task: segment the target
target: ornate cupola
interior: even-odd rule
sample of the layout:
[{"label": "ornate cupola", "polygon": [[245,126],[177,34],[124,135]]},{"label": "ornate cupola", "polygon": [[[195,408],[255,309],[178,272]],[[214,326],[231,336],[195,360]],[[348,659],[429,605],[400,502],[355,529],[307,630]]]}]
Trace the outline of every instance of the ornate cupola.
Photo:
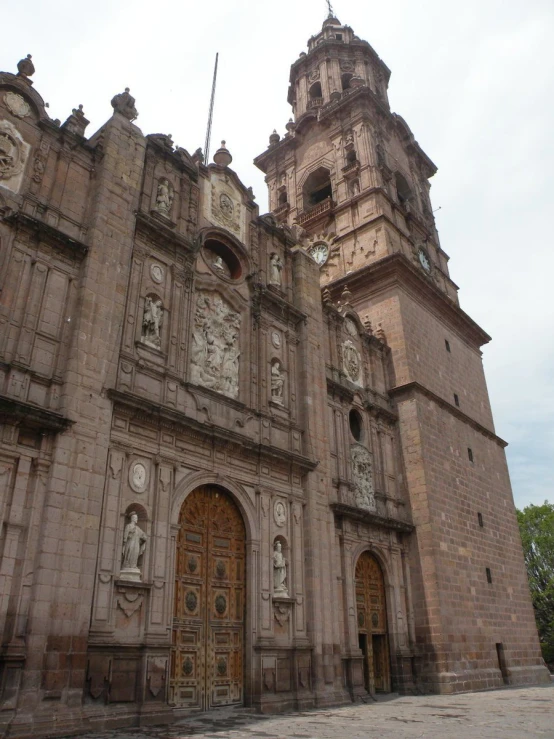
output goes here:
[{"label": "ornate cupola", "polygon": [[288,101],[292,105],[296,121],[300,120],[303,115],[328,103],[338,101],[346,91],[365,86],[372,90],[387,105],[387,89],[390,71],[367,42],[358,38],[350,27],[342,24],[336,17],[329,16],[325,21],[320,32],[308,40],[308,53],[302,53],[297,61],[291,67]]}]

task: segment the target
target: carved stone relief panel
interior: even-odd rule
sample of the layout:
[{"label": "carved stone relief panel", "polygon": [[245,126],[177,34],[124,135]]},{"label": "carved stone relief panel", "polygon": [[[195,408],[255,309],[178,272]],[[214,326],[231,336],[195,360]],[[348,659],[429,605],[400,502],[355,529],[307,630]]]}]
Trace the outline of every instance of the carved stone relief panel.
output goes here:
[{"label": "carved stone relief panel", "polygon": [[21,118],[28,117],[31,113],[31,109],[29,105],[22,96],[9,90],[4,96],[4,101],[7,107],[14,116]]},{"label": "carved stone relief panel", "polygon": [[349,317],[347,317],[344,324],[346,332],[351,336],[355,338],[358,337],[358,329],[353,319]]},{"label": "carved stone relief panel", "polygon": [[22,183],[24,170],[31,147],[25,141],[14,125],[5,119],[0,122],[0,186],[4,187],[15,193],[19,191]]},{"label": "carved stone relief panel", "polygon": [[362,364],[360,355],[352,341],[348,340],[342,344],[343,362],[343,369],[349,380],[355,384],[360,386],[363,384],[362,379]]},{"label": "carved stone relief panel", "polygon": [[219,294],[202,291],[197,293],[193,333],[193,342],[191,354],[191,382],[208,388],[232,398],[237,398],[239,390],[239,337],[241,317]]},{"label": "carved stone relief panel", "polygon": [[376,505],[373,479],[372,456],[368,450],[360,444],[351,445],[350,455],[351,459],[352,480],[354,487],[354,497],[355,505],[370,511],[376,511]]}]

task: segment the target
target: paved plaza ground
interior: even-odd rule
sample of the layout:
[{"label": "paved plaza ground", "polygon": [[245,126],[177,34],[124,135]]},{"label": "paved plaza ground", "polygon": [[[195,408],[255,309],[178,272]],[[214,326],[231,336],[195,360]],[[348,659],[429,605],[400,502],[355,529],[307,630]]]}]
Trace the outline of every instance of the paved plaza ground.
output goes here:
[{"label": "paved plaza ground", "polygon": [[184,739],[189,736],[198,739],[357,739],[368,737],[379,739],[522,739],[538,737],[554,739],[554,685],[544,687],[522,688],[460,694],[453,696],[391,696],[364,704],[357,704],[336,708],[260,717],[247,709],[225,709],[203,714],[171,726],[98,732],[82,735],[77,739]]}]

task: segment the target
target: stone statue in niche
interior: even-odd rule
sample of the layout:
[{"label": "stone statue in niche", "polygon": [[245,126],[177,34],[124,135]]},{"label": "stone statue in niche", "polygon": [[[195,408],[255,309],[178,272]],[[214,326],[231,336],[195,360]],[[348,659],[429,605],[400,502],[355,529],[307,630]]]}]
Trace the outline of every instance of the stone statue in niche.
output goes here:
[{"label": "stone statue in niche", "polygon": [[289,597],[286,581],[286,561],[282,553],[282,546],[280,541],[276,541],[274,546],[273,561],[274,585],[274,595],[279,595],[283,597]]},{"label": "stone statue in niche", "polygon": [[226,272],[225,265],[221,256],[216,256],[212,264],[214,268],[224,273]]},{"label": "stone statue in niche", "polygon": [[271,364],[271,400],[276,403],[283,405],[284,383],[285,374],[281,369],[280,362],[276,360]]},{"label": "stone statue in niche", "polygon": [[173,187],[167,178],[162,178],[159,183],[157,188],[155,210],[159,213],[167,217],[170,211],[174,196]]},{"label": "stone statue in niche", "polygon": [[162,300],[153,296],[147,296],[145,302],[142,326],[142,341],[147,344],[157,349],[161,348],[161,329],[163,321],[163,307]]},{"label": "stone statue in niche", "polygon": [[355,196],[359,194],[360,192],[360,185],[359,180],[356,178],[351,181],[349,186],[350,188],[350,192],[351,196]]},{"label": "stone statue in niche", "polygon": [[352,479],[354,486],[355,503],[357,507],[372,511],[376,510],[375,494],[373,482],[372,467],[372,460],[370,452],[364,447],[360,445],[353,445],[351,448],[351,459]]},{"label": "stone statue in niche", "polygon": [[270,258],[270,275],[269,284],[280,287],[282,283],[282,279],[281,274],[283,267],[283,263],[277,253],[273,253]]},{"label": "stone statue in niche", "polygon": [[191,359],[191,378],[192,382],[233,398],[238,396],[239,349],[238,342],[241,320],[240,315],[232,310],[220,295],[200,292],[197,295]]},{"label": "stone statue in niche", "polygon": [[124,530],[122,552],[122,565],[120,575],[121,579],[134,580],[140,581],[141,575],[138,565],[138,560],[144,552],[147,540],[147,536],[138,525],[138,516],[136,512],[130,513],[130,521],[126,526]]}]

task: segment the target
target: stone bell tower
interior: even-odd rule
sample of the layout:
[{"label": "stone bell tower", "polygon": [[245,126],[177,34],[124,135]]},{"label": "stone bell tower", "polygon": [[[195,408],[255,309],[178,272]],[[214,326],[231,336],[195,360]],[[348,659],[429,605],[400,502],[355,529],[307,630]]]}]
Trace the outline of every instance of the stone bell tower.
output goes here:
[{"label": "stone bell tower", "polygon": [[409,562],[414,625],[415,681],[424,689],[442,692],[546,681],[529,594],[504,450],[506,444],[496,435],[483,371],[480,347],[491,339],[458,305],[457,288],[448,274],[448,258],[438,241],[429,194],[429,180],[437,169],[418,144],[405,121],[390,110],[387,93],[390,71],[371,46],[335,17],[327,17],[320,32],[308,40],[308,49],[291,66],[288,99],[294,113],[282,138],[276,131],[270,137],[268,149],[254,161],[266,174],[270,208],[276,220],[293,228],[296,237],[320,266],[321,286],[326,288],[325,299],[337,302],[348,287],[349,303],[364,322],[385,337],[390,349],[388,393],[397,415],[400,441],[397,458],[409,499],[415,531],[411,538]]}]

